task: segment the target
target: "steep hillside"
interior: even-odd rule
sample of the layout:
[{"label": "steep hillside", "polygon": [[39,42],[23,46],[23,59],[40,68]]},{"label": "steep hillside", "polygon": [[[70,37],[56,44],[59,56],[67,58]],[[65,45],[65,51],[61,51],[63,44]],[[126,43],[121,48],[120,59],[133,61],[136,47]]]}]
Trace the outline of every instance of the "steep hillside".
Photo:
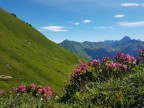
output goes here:
[{"label": "steep hillside", "polygon": [[72,72],[73,68],[78,62],[79,58],[73,54],[56,44],[49,40],[39,32],[28,24],[24,22],[12,15],[1,9],[0,10],[0,90],[3,89],[8,89],[18,85],[22,83],[30,83],[34,82],[43,85],[49,85],[56,90],[61,90],[62,86],[63,86],[68,74]]},{"label": "steep hillside", "polygon": [[93,59],[87,54],[86,53],[84,50],[84,47],[81,43],[73,41],[65,40],[61,43],[60,44],[60,45],[72,52],[76,54],[81,57],[89,60],[89,59]]},{"label": "steep hillside", "polygon": [[59,44],[68,50],[76,54],[81,57],[89,60],[92,59],[100,59],[106,56],[110,57],[112,59],[116,52],[120,51],[126,53],[124,54],[129,54],[135,57],[139,56],[136,53],[138,49],[143,48],[144,48],[144,41],[131,39],[127,36],[126,35],[123,39],[115,41],[111,40],[107,40],[103,42],[90,42],[86,41],[82,43],[73,41],[66,40]]}]

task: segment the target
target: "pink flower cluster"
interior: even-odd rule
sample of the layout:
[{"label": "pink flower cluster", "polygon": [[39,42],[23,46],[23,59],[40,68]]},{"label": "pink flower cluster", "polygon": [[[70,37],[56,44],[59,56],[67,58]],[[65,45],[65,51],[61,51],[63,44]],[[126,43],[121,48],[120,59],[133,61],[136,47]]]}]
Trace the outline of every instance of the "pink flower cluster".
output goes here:
[{"label": "pink flower cluster", "polygon": [[37,87],[33,82],[30,86],[31,91],[32,90],[35,90]]},{"label": "pink flower cluster", "polygon": [[110,60],[109,57],[103,57],[102,59],[102,63],[104,63]]},{"label": "pink flower cluster", "polygon": [[74,74],[78,74],[84,72],[86,72],[89,66],[90,67],[99,67],[108,62],[109,61],[110,61],[109,57],[103,57],[102,60],[97,60],[95,59],[89,62],[84,63],[84,62],[79,65],[78,67],[73,70],[73,72]]},{"label": "pink flower cluster", "polygon": [[94,59],[94,60],[89,62],[88,64],[91,66],[91,65],[94,66],[98,65],[102,62],[99,60]]},{"label": "pink flower cluster", "polygon": [[26,86],[25,85],[21,85],[19,86],[14,89],[14,92],[19,93],[25,93],[26,91]]},{"label": "pink flower cluster", "polygon": [[87,63],[81,63],[80,66],[81,70],[82,70],[86,69],[87,65]]},{"label": "pink flower cluster", "polygon": [[98,64],[102,61],[94,59],[92,62],[92,64]]},{"label": "pink flower cluster", "polygon": [[139,49],[139,53],[141,57],[144,57],[144,49]]},{"label": "pink flower cluster", "polygon": [[125,71],[127,70],[127,65],[121,64],[117,62],[116,63],[112,63],[108,64],[109,69],[111,69],[111,70],[115,68],[115,69],[119,69]]},{"label": "pink flower cluster", "polygon": [[73,70],[73,73],[76,74],[82,73],[84,71],[85,72],[86,71],[88,67],[96,67],[102,65],[102,63],[105,63],[110,60],[108,57],[105,57],[101,60],[97,60],[95,59],[92,61],[84,63],[84,62],[79,65],[78,67]]},{"label": "pink flower cluster", "polygon": [[86,69],[87,67],[87,63],[81,63],[79,67],[78,67],[73,70],[74,74],[80,73],[81,71]]},{"label": "pink flower cluster", "polygon": [[24,93],[28,93],[27,94],[31,93],[34,95],[32,96],[36,96],[40,95],[46,97],[46,98],[52,96],[53,93],[52,92],[50,87],[45,87],[47,88],[43,87],[40,87],[36,85],[33,83],[28,86],[22,85],[21,85],[17,87],[13,90],[15,93],[22,93],[20,94]]},{"label": "pink flower cluster", "polygon": [[40,88],[38,89],[38,93],[46,97],[52,96],[52,92],[50,87],[46,87],[48,88]]},{"label": "pink flower cluster", "polygon": [[[110,75],[119,76],[126,73],[124,72],[130,70],[134,67],[134,66],[139,64],[141,63],[143,59],[142,57],[144,57],[144,49],[140,49],[142,50],[139,50],[140,54],[140,56],[136,59],[128,54],[125,54],[121,52],[118,52],[116,56],[115,55],[115,60],[110,60],[109,57],[103,57],[102,60],[97,60],[95,59],[89,62],[82,63],[77,67],[73,70],[73,74],[72,74],[68,77],[72,80],[74,78],[79,78],[80,75],[82,77],[85,76],[87,77],[87,79],[91,80],[93,76],[92,76],[91,72],[98,72],[96,73],[101,74],[105,76],[106,77],[108,77],[108,74]],[[111,73],[109,74],[109,71]]]},{"label": "pink flower cluster", "polygon": [[76,68],[72,71],[76,74],[81,72],[81,69],[79,68]]},{"label": "pink flower cluster", "polygon": [[122,52],[118,52],[116,56],[115,55],[115,60],[120,63],[125,64],[134,63],[135,61],[134,57],[133,57],[128,54],[123,54]]}]

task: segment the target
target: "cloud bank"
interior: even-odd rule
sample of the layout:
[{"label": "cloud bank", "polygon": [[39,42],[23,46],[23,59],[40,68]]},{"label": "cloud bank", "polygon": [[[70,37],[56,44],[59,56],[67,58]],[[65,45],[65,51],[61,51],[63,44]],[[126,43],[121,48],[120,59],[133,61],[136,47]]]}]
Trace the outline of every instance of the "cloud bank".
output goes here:
[{"label": "cloud bank", "polygon": [[144,4],[142,3],[125,3],[121,4],[121,6],[126,7],[137,7],[144,6]]},{"label": "cloud bank", "polygon": [[91,23],[92,21],[88,19],[86,19],[82,22],[86,24],[88,23]]},{"label": "cloud bank", "polygon": [[116,28],[113,26],[102,26],[100,27],[93,27],[96,29],[107,29],[114,30]]},{"label": "cloud bank", "polygon": [[122,14],[117,14],[119,15],[116,15],[113,17],[118,18],[122,18],[126,16]]},{"label": "cloud bank", "polygon": [[135,22],[119,22],[118,25],[124,27],[144,27],[144,21],[139,21]]},{"label": "cloud bank", "polygon": [[66,29],[66,27],[60,26],[45,26],[40,28],[42,29],[55,32],[66,32],[70,30]]}]

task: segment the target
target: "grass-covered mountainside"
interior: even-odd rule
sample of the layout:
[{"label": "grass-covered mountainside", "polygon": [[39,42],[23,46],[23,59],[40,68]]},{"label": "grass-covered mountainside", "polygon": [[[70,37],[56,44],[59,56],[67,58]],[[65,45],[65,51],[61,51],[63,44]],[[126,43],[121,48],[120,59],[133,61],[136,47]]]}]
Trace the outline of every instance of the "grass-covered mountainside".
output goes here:
[{"label": "grass-covered mountainside", "polygon": [[78,62],[79,58],[73,54],[66,50],[60,46],[49,40],[29,24],[26,23],[17,18],[14,14],[10,14],[2,9],[0,9],[0,91],[4,89],[8,89],[16,86],[22,83],[32,83],[32,82],[43,85],[50,85],[55,90],[59,91],[62,87],[63,86],[68,74],[70,73],[73,68]]},{"label": "grass-covered mountainside", "polygon": [[61,43],[59,44],[68,50],[83,58],[90,60],[93,59],[100,59],[105,56],[107,56],[113,59],[113,57],[116,53],[116,52],[120,51],[126,54],[130,54],[135,57],[138,56],[136,52],[137,52],[137,50],[144,47],[144,41],[131,39],[127,36],[124,37],[124,38],[118,41],[113,41],[109,40],[102,42],[90,42],[86,41],[82,43],[73,41],[65,40]]}]

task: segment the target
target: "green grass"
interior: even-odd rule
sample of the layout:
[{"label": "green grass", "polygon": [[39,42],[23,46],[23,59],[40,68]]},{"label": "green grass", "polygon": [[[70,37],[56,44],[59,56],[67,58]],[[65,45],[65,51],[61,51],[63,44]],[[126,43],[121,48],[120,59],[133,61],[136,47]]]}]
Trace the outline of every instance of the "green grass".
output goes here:
[{"label": "green grass", "polygon": [[[18,85],[22,83],[30,83],[34,82],[43,85],[49,85],[55,90],[59,93],[68,75],[72,72],[73,68],[78,62],[79,58],[73,54],[51,41],[49,40],[43,35],[35,29],[19,19],[3,10],[4,9],[0,9],[0,90],[4,90],[3,89],[7,90]],[[1,75],[9,76],[13,77],[11,79],[5,78],[1,78]]]}]

